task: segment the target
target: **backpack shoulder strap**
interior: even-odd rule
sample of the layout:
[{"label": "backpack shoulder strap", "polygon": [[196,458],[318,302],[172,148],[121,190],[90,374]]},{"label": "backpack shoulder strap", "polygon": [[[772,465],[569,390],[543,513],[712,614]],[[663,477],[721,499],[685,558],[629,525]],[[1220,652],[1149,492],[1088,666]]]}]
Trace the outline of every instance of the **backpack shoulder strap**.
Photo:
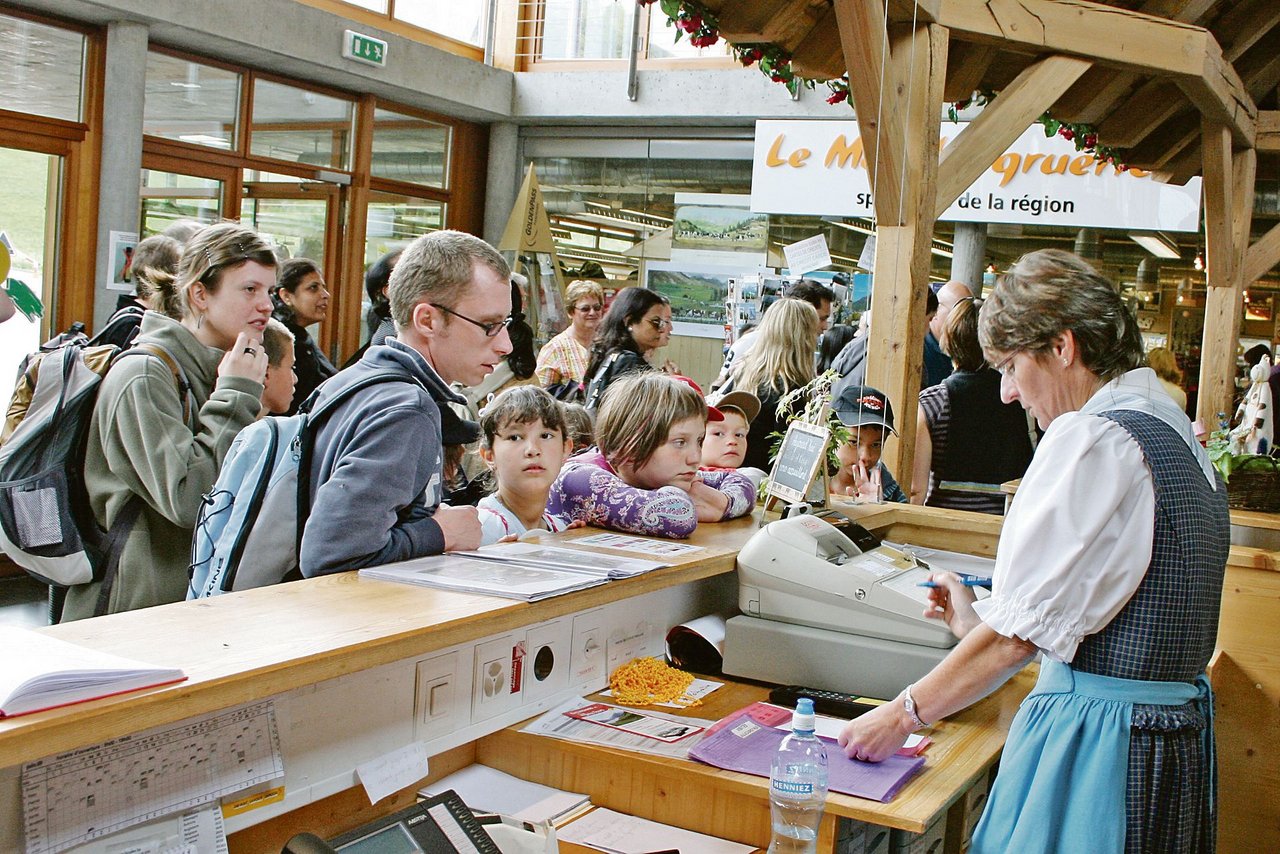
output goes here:
[{"label": "backpack shoulder strap", "polygon": [[162,345],[150,342],[136,344],[129,349],[119,352],[117,359],[134,354],[141,354],[150,355],[162,361],[169,369],[175,380],[183,409],[183,421],[190,426],[192,422],[192,399],[191,387],[180,364],[170,351]]}]

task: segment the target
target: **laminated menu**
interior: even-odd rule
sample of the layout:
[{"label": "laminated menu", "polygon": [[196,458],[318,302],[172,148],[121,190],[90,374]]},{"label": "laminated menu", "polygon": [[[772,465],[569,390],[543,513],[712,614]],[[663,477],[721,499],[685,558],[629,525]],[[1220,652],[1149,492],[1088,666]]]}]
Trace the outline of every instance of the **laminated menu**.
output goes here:
[{"label": "laminated menu", "polygon": [[[753,717],[749,707],[713,726],[710,733],[689,750],[689,758],[723,769],[768,777],[772,760],[787,732]],[[822,738],[828,750],[828,790],[884,802],[889,802],[907,782],[924,768],[924,757],[909,757],[896,754],[879,763],[864,762],[847,758],[834,740]]]}]

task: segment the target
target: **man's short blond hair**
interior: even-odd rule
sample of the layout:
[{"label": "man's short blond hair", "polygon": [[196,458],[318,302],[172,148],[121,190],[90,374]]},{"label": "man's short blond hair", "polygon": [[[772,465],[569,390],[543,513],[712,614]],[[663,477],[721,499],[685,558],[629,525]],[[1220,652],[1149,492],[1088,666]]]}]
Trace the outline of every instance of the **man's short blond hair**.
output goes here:
[{"label": "man's short blond hair", "polygon": [[511,275],[510,267],[498,251],[478,237],[454,230],[440,230],[419,237],[402,253],[390,277],[388,291],[391,313],[398,332],[411,328],[414,309],[425,301],[451,308],[463,299],[474,278],[474,268],[477,263],[489,267],[501,280],[508,281]]}]

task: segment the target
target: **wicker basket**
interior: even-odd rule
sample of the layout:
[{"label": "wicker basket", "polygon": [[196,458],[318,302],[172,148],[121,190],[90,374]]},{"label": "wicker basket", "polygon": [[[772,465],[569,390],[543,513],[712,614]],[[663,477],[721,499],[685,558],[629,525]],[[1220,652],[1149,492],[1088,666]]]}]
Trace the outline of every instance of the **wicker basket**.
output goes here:
[{"label": "wicker basket", "polygon": [[1269,512],[1280,512],[1280,470],[1274,458],[1260,457],[1270,463],[1271,471],[1236,471],[1232,473],[1228,485],[1228,504],[1233,508]]}]

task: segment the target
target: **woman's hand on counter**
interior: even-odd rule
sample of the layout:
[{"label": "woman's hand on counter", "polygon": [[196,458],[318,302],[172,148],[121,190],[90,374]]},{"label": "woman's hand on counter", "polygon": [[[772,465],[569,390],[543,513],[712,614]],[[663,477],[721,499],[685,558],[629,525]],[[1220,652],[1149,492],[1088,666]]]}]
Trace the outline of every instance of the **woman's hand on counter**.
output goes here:
[{"label": "woman's hand on counter", "polygon": [[847,756],[852,759],[871,762],[880,762],[892,755],[901,748],[913,730],[914,723],[907,719],[902,702],[900,698],[887,702],[849,722],[840,733],[838,741]]}]

